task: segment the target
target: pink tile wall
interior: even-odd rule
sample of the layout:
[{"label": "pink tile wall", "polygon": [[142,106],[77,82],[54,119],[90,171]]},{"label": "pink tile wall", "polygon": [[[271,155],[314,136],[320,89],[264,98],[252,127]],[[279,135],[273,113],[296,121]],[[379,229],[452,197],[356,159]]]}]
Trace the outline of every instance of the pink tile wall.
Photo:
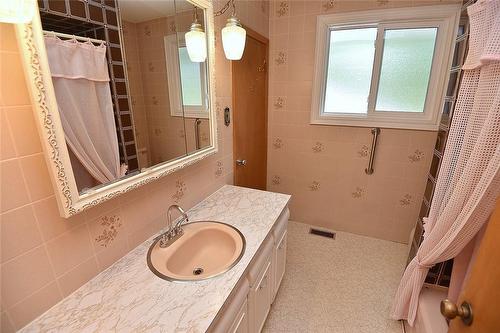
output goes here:
[{"label": "pink tile wall", "polygon": [[[139,51],[139,67],[142,77],[144,98],[148,123],[151,162],[155,164],[166,160],[170,160],[186,153],[185,143],[184,122],[182,118],[170,116],[170,112],[169,89],[167,79],[166,55],[163,48],[165,35],[175,35],[176,23],[174,16],[166,18],[161,18],[138,23],[136,24],[137,30],[137,36]],[[191,13],[188,17],[192,17]]]},{"label": "pink tile wall", "polygon": [[[186,151],[190,153],[196,150],[194,127],[195,118],[184,118],[171,115],[170,110],[169,89],[167,79],[166,57],[163,46],[165,36],[188,31],[192,20],[192,11],[185,14],[135,23],[123,21],[124,46],[126,51],[128,76],[130,80],[131,99],[136,127],[137,144],[140,151],[139,160],[141,167],[146,167],[184,155]],[[200,148],[210,145],[210,127],[208,119],[201,119],[200,130]]]},{"label": "pink tile wall", "polygon": [[[232,183],[233,177],[232,154],[232,126],[224,127],[222,110],[226,106],[231,107],[231,76],[229,63],[224,57],[220,41],[220,30],[225,22],[225,18],[218,18],[216,22],[217,41],[216,54],[217,81],[216,85],[219,153],[203,161],[69,219],[59,217],[55,198],[44,161],[23,73],[22,65],[13,25],[0,24],[0,131],[1,144],[0,159],[1,195],[0,205],[1,219],[1,332],[11,332],[20,328],[41,314],[165,226],[165,212],[169,205],[177,203],[186,208],[191,207],[224,184]],[[266,2],[256,1],[250,4],[242,3],[247,10],[242,17],[242,21],[267,36],[268,14]],[[219,8],[223,3],[216,1],[214,7]]]},{"label": "pink tile wall", "polygon": [[437,132],[425,131],[382,129],[374,165],[375,173],[369,176],[365,174],[372,137],[369,128],[309,125],[315,48],[316,20],[318,15],[329,13],[435,3],[443,3],[439,1],[346,1],[339,0],[332,2],[326,1],[272,1],[270,13],[270,61],[268,176],[268,190],[292,194],[291,211],[292,219],[328,228],[400,242],[407,243],[410,232],[417,219]]},{"label": "pink tile wall", "polygon": [[151,166],[151,146],[149,136],[148,121],[144,94],[140,62],[139,51],[137,36],[137,28],[135,23],[129,22],[122,20],[123,46],[126,56],[127,71],[129,86],[129,91],[130,101],[133,112],[136,143],[138,154],[139,167],[142,168]]}]

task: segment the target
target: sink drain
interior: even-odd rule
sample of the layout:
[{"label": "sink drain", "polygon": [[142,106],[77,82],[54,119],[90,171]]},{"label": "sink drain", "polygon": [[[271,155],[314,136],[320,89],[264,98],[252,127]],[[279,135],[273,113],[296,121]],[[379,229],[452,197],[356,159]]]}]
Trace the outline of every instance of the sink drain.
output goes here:
[{"label": "sink drain", "polygon": [[196,267],[193,271],[193,275],[197,276],[198,275],[202,274],[204,272],[203,268],[199,267],[197,269]]}]

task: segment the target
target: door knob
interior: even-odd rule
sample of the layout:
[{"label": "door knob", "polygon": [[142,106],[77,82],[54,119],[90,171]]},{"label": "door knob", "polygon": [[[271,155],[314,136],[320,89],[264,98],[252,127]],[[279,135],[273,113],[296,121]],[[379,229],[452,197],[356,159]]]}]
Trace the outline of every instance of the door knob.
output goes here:
[{"label": "door knob", "polygon": [[237,161],[236,159],[236,164],[239,166],[245,166],[247,163],[248,162],[244,159],[238,159]]},{"label": "door knob", "polygon": [[472,323],[473,318],[472,309],[471,305],[467,302],[463,302],[459,307],[451,301],[446,299],[441,301],[440,308],[441,314],[448,319],[451,320],[457,317],[460,317],[465,325],[470,326]]}]

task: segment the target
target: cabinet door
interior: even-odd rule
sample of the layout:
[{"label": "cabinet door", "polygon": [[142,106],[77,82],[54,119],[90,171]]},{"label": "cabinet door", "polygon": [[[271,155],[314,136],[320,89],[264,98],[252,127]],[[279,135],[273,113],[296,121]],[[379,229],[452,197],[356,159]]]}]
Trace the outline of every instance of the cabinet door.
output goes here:
[{"label": "cabinet door", "polygon": [[275,254],[276,252],[275,267],[274,266],[275,274],[275,278],[274,293],[276,294],[278,290],[285,272],[286,260],[287,237],[287,231],[285,231],[281,239],[277,244]]},{"label": "cabinet door", "polygon": [[248,308],[248,303],[246,298],[240,309],[231,327],[228,331],[230,333],[249,333],[249,329]]},{"label": "cabinet door", "polygon": [[263,326],[270,309],[271,299],[272,280],[271,271],[271,262],[270,260],[266,263],[264,272],[261,277],[259,281],[254,287],[252,291],[253,295],[254,302],[253,306],[254,314],[254,326],[256,332],[260,332]]}]

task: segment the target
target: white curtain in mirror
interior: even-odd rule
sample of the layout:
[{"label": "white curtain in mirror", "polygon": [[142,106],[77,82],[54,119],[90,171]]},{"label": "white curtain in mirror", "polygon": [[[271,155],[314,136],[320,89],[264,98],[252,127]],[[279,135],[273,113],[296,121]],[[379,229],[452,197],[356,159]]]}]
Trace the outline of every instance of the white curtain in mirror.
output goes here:
[{"label": "white curtain in mirror", "polygon": [[73,40],[62,40],[54,36],[45,36],[45,43],[56,97],[67,144],[81,163],[94,178],[101,183],[106,183],[122,176],[126,172],[126,168],[120,166],[118,144],[109,81],[108,69],[106,59],[106,49],[105,45],[95,46],[89,42],[83,43]]}]

